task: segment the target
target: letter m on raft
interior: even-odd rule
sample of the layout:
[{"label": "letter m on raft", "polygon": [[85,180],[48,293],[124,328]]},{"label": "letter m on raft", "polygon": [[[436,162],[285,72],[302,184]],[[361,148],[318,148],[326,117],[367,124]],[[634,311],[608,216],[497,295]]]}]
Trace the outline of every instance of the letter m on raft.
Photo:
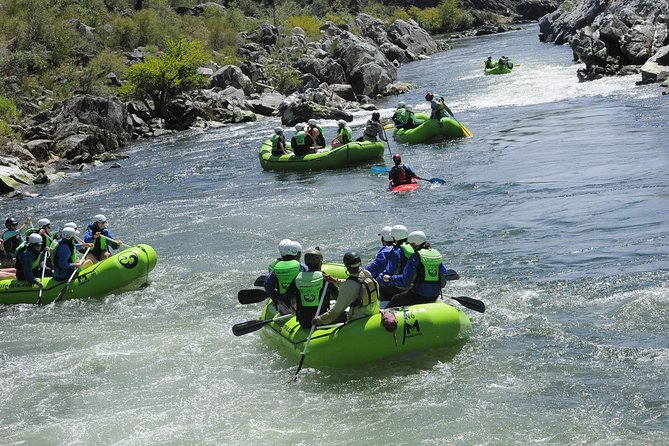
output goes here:
[{"label": "letter m on raft", "polygon": [[405,323],[404,328],[405,326],[405,334],[408,335],[416,335],[420,333],[420,329],[419,322],[417,321],[412,324],[408,323]]}]

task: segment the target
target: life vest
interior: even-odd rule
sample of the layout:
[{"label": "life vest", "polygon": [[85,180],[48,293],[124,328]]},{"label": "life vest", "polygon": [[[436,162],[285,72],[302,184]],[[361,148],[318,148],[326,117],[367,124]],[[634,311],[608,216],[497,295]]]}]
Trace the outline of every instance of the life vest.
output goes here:
[{"label": "life vest", "polygon": [[[315,142],[317,146],[325,146],[325,141],[324,134],[323,130],[321,126],[316,124],[311,127],[310,132],[311,135]],[[319,133],[318,137],[314,137],[313,133],[311,133],[311,130],[315,128],[315,129],[318,129]]]},{"label": "life vest", "polygon": [[5,253],[7,257],[15,257],[15,253],[22,241],[18,232],[14,235],[5,239],[5,235],[8,231],[3,232],[3,244]]},{"label": "life vest", "polygon": [[414,254],[414,250],[408,242],[403,242],[400,246],[401,251],[404,256],[400,256],[400,269],[398,273],[399,274],[401,274],[410,256]]},{"label": "life vest", "polygon": [[296,260],[280,260],[274,266],[274,273],[276,276],[278,284],[278,292],[283,295],[287,290],[291,283],[300,272],[300,263]]},{"label": "life vest", "polygon": [[431,249],[424,249],[417,251],[420,258],[420,263],[417,271],[416,282],[439,282],[440,278],[440,267],[444,257],[435,249],[429,248]]},{"label": "life vest", "polygon": [[397,185],[404,184],[411,182],[411,179],[407,173],[406,170],[402,164],[393,167],[393,183]]},{"label": "life vest", "polygon": [[306,272],[299,272],[295,278],[295,284],[299,292],[301,307],[317,307],[320,302],[320,297],[323,286],[323,273],[320,271],[310,271]]},{"label": "life vest", "polygon": [[94,239],[94,245],[92,251],[96,257],[100,253],[108,250],[107,246],[108,244],[106,238],[102,236],[104,230],[99,230],[94,227],[95,223],[93,224],[92,233],[93,235],[97,234],[101,234],[101,236]]},{"label": "life vest", "polygon": [[345,280],[350,280],[354,281],[360,285],[360,289],[356,300],[350,304],[350,307],[361,307],[366,306],[378,301],[379,293],[379,284],[370,276],[368,272],[363,272],[364,277],[356,276],[350,276]]},{"label": "life vest", "polygon": [[376,138],[378,134],[378,129],[377,122],[372,120],[368,120],[367,123],[364,133],[365,136],[372,138]]},{"label": "life vest", "polygon": [[392,120],[397,124],[402,125],[406,123],[408,115],[407,110],[404,108],[398,108],[394,113]]},{"label": "life vest", "polygon": [[268,272],[270,272],[270,274],[273,270],[274,272],[274,268],[277,262],[281,261],[281,258],[277,258],[273,260],[268,264]]},{"label": "life vest", "polygon": [[[58,250],[68,249],[70,250],[69,263],[76,263],[76,250],[73,244],[67,242],[61,239],[58,243],[58,247],[56,249],[55,253],[54,258],[57,258],[58,254]],[[57,261],[53,262],[54,273],[59,273],[63,272],[59,266]]]},{"label": "life vest", "polygon": [[[18,258],[21,253],[27,249],[30,249],[30,244],[24,241],[19,246],[16,251],[16,257]],[[41,253],[36,253],[34,259],[31,264],[31,269],[34,270],[39,267],[41,257]],[[21,263],[17,261],[16,266],[17,271],[22,268]]]},{"label": "life vest", "polygon": [[352,141],[352,133],[351,129],[347,126],[343,126],[345,127],[339,129],[338,134],[340,138],[339,139],[340,144],[344,144],[348,143]]},{"label": "life vest", "polygon": [[278,146],[279,141],[281,140],[281,136],[277,134],[276,134],[271,137],[272,147],[272,152],[281,152]]},{"label": "life vest", "polygon": [[297,145],[302,146],[304,146],[306,138],[306,132],[304,132],[303,130],[296,133],[295,133],[294,137],[297,144]]}]

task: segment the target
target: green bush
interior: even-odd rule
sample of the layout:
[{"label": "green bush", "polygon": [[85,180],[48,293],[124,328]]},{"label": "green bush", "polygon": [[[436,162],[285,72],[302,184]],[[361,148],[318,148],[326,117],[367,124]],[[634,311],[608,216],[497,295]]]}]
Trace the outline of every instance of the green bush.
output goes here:
[{"label": "green bush", "polygon": [[19,116],[20,116],[20,112],[15,103],[9,98],[5,96],[0,95],[0,120],[1,120],[7,123],[14,123]]},{"label": "green bush", "polygon": [[8,137],[11,139],[18,139],[18,136],[7,123],[0,119],[0,146],[4,145],[4,137]]},{"label": "green bush", "polygon": [[111,24],[112,28],[111,37],[110,35],[111,43],[110,41],[111,46],[128,50],[136,48],[140,39],[139,31],[139,27],[132,18],[128,17],[116,16]]},{"label": "green bush", "polygon": [[284,94],[289,94],[298,90],[302,85],[301,73],[286,63],[274,62],[266,65],[265,67],[267,76],[271,79],[273,86],[280,92]]},{"label": "green bush", "polygon": [[27,51],[21,50],[10,53],[6,58],[0,60],[0,70],[6,75],[16,76],[20,78],[30,74],[36,74],[44,71],[48,68],[49,63],[46,57],[46,49],[37,46],[32,50]]},{"label": "green bush", "polygon": [[289,19],[289,27],[298,27],[302,28],[305,32],[306,36],[308,40],[316,40],[320,38],[320,28],[323,24],[320,19],[314,16],[300,15],[298,16],[294,16]]},{"label": "green bush", "polygon": [[442,0],[438,7],[439,12],[441,16],[442,26],[440,31],[444,31],[446,32],[465,29],[471,26],[474,20],[474,19],[470,12],[461,8],[456,0]]}]

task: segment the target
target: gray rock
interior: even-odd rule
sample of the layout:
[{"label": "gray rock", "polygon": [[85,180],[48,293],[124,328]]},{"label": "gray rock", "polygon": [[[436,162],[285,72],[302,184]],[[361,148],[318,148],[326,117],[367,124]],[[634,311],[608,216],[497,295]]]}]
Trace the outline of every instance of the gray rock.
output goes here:
[{"label": "gray rock", "polygon": [[642,82],[662,82],[669,78],[669,45],[662,48],[641,67]]},{"label": "gray rock", "polygon": [[246,95],[256,92],[251,81],[242,71],[239,67],[232,65],[226,65],[214,73],[209,79],[210,87],[217,87],[224,88],[231,86],[243,90]]}]

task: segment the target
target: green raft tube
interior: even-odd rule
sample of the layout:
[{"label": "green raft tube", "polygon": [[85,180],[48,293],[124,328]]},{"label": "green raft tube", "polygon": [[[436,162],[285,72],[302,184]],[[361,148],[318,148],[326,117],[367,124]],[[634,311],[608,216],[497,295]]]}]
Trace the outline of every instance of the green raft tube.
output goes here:
[{"label": "green raft tube", "polygon": [[491,68],[484,68],[484,75],[488,75],[507,74],[512,72],[513,70],[513,63],[510,61],[507,62],[508,65],[504,67],[500,67],[497,63],[495,66]]},{"label": "green raft tube", "polygon": [[441,139],[455,139],[467,136],[463,127],[459,122],[449,117],[443,117],[438,121],[435,119],[431,119],[428,113],[415,113],[415,117],[423,121],[420,125],[411,129],[395,129],[394,137],[402,142],[413,143],[421,143]]},{"label": "green raft tube", "polygon": [[[60,300],[73,299],[83,299],[115,294],[135,289],[148,282],[148,273],[155,268],[157,260],[156,252],[150,245],[140,244],[119,252],[102,261],[82,270],[70,283],[69,287]],[[0,304],[37,304],[39,297],[39,288],[25,281],[13,280],[0,280]],[[52,303],[65,287],[68,281],[57,281],[47,276],[44,280],[44,287],[42,295],[42,304]]]},{"label": "green raft tube", "polygon": [[[437,302],[383,310],[394,312],[399,326],[393,334],[383,327],[381,320],[382,313],[345,323],[318,326],[312,336],[304,363],[305,367],[347,367],[375,361],[394,356],[430,349],[459,345],[470,337],[472,328],[470,318],[462,311],[441,301]],[[261,331],[261,336],[271,344],[277,346],[281,352],[299,362],[310,330],[301,327],[295,316],[266,324]],[[323,271],[336,277],[344,278],[348,275],[343,264],[323,264]],[[274,305],[268,300],[259,319],[268,320],[275,318],[277,311]]]},{"label": "green raft tube", "polygon": [[[302,156],[296,156],[292,154],[277,156],[272,155],[272,145],[270,140],[266,140],[263,144],[258,154],[261,166],[265,170],[314,170],[339,168],[351,164],[381,158],[384,151],[384,144],[381,140],[376,142],[364,141],[360,142],[354,141],[336,148],[327,147],[314,154],[309,154]],[[290,149],[290,143],[287,143],[287,149]]]}]

